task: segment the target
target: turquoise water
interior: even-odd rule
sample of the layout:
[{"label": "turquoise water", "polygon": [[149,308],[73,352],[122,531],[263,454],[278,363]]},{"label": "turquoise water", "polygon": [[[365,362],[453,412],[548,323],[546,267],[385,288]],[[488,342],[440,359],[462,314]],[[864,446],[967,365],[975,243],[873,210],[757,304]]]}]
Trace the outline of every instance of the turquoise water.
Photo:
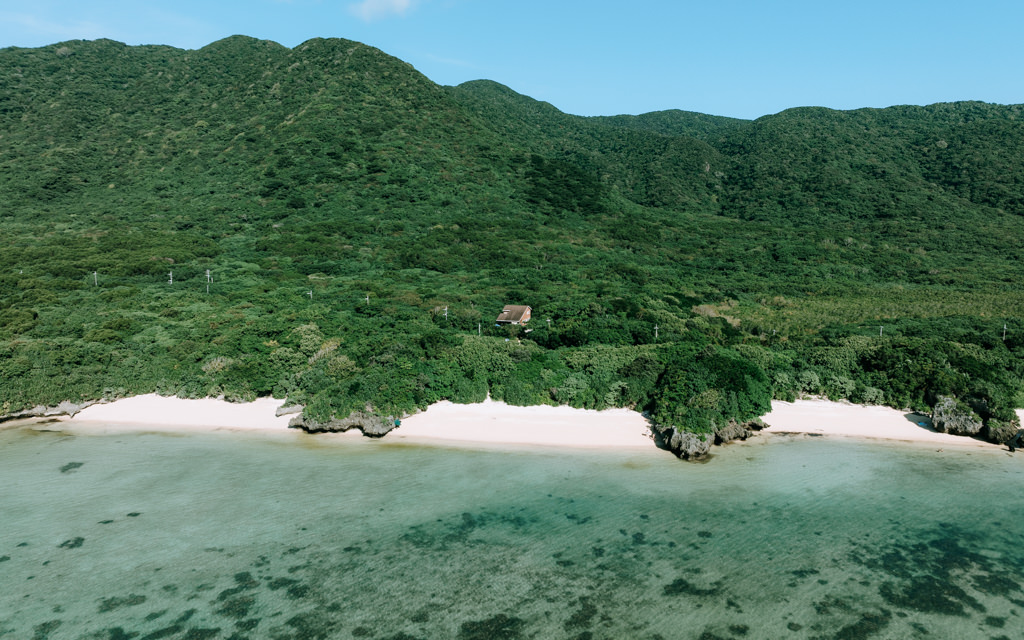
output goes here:
[{"label": "turquoise water", "polygon": [[1021,638],[1024,626],[1024,454],[803,437],[766,436],[724,448],[707,464],[686,464],[663,452],[439,448],[346,438],[241,433],[76,435],[17,427],[0,430],[0,638],[7,640],[301,639],[374,638],[382,640],[453,639],[976,638]]}]

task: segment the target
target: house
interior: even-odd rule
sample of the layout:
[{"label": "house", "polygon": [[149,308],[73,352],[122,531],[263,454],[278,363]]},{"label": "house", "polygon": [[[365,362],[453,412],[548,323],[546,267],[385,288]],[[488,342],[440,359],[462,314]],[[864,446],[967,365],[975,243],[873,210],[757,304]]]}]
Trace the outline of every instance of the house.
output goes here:
[{"label": "house", "polygon": [[510,324],[515,325],[524,324],[530,320],[532,310],[530,306],[510,305],[506,305],[501,313],[495,320],[495,324]]}]

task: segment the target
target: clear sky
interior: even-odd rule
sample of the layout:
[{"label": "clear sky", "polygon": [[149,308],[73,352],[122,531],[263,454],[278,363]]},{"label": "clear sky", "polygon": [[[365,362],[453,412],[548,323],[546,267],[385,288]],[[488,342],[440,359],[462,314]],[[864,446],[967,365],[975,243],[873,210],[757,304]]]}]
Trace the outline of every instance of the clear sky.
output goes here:
[{"label": "clear sky", "polygon": [[535,0],[0,0],[0,46],[35,47],[71,39],[109,38],[130,44],[165,44],[193,50],[234,33],[269,39],[291,48],[312,37],[342,37],[372,45],[407,62],[435,82],[450,85],[485,77],[576,115],[638,114],[667,108],[752,119],[796,106],[823,106],[840,109],[969,100],[1014,104],[1024,103],[1024,1],[1015,0]]}]

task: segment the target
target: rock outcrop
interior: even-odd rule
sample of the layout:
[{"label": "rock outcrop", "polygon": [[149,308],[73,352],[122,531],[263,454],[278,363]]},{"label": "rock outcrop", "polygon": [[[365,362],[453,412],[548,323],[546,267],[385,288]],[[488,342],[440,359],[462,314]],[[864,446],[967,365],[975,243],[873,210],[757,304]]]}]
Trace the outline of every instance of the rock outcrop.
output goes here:
[{"label": "rock outcrop", "polygon": [[1014,437],[1020,428],[1020,422],[1018,418],[1012,421],[1002,421],[995,419],[990,419],[986,424],[982,433],[988,441],[998,444],[1004,444]]},{"label": "rock outcrop", "polygon": [[378,438],[383,436],[396,427],[396,420],[394,416],[382,416],[366,412],[357,411],[342,419],[334,418],[324,422],[317,421],[300,414],[289,421],[289,428],[299,428],[309,433],[344,432],[354,428],[359,429],[365,436]]},{"label": "rock outcrop", "polygon": [[741,423],[731,419],[725,426],[716,430],[714,434],[714,444],[719,445],[726,444],[735,440],[745,440],[757,431],[759,431],[767,426],[760,418],[756,418],[748,422]]},{"label": "rock outcrop", "polygon": [[689,460],[699,459],[709,454],[712,446],[725,444],[737,440],[745,440],[755,432],[767,426],[759,418],[752,421],[742,423],[733,420],[709,434],[699,434],[679,429],[674,426],[653,425],[653,430],[658,446],[669,450],[682,459]]},{"label": "rock outcrop", "polygon": [[983,420],[967,405],[950,396],[939,396],[933,409],[932,420],[933,426],[938,432],[967,436],[976,436],[981,432],[984,425]]},{"label": "rock outcrop", "polygon": [[64,415],[73,416],[84,409],[95,404],[105,403],[108,400],[88,400],[80,402],[62,401],[58,405],[49,407],[41,405],[25,410],[1,416],[0,417],[0,422],[12,420],[40,417],[51,417]]},{"label": "rock outcrop", "polygon": [[297,414],[301,413],[304,409],[304,405],[298,404],[294,404],[290,405],[283,405],[277,408],[275,412],[275,416],[280,417],[280,416]]}]

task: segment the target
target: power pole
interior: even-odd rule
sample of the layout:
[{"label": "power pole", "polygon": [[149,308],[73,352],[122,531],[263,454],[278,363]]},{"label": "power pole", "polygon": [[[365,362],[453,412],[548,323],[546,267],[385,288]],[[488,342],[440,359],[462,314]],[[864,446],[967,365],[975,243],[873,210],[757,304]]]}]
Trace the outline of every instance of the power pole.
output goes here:
[{"label": "power pole", "polygon": [[206,277],[207,281],[206,286],[206,291],[209,295],[210,286],[211,281],[212,282],[211,272],[208,268],[206,271]]},{"label": "power pole", "polygon": [[311,289],[307,293],[307,294],[312,302],[313,297],[313,293]]},{"label": "power pole", "polygon": [[659,330],[658,324],[657,326],[656,324],[654,328],[655,332],[655,339],[657,340],[659,336],[658,332]]},{"label": "power pole", "polygon": [[1003,332],[1003,336],[1002,338],[1004,342],[1006,338],[1007,327],[1006,323],[1004,323]]},{"label": "power pole", "polygon": [[95,270],[94,273],[94,286],[98,286],[98,274]]},{"label": "power pole", "polygon": [[169,284],[172,285],[173,285],[173,271],[170,271],[169,274]]}]

